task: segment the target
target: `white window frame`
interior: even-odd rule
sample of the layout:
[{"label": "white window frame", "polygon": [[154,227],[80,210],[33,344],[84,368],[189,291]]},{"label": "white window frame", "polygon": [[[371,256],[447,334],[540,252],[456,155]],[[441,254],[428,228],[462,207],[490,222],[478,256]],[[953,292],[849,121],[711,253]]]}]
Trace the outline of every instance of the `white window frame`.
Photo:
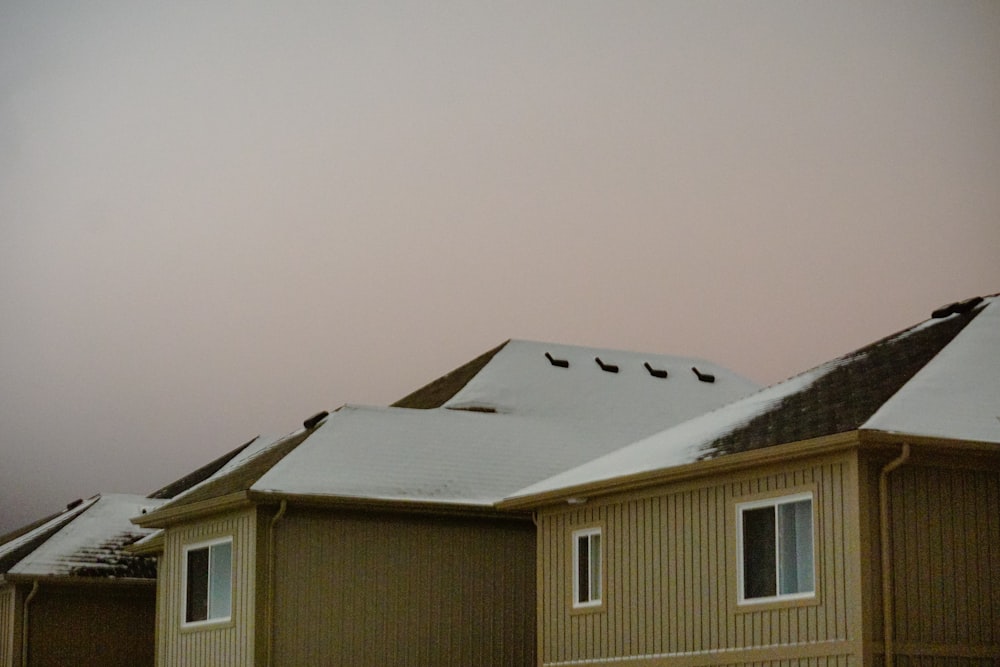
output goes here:
[{"label": "white window frame", "polygon": [[[816,597],[817,581],[816,502],[812,491],[782,496],[771,497],[738,503],[736,507],[737,569],[737,581],[738,603],[744,605],[811,599]],[[811,550],[812,582],[812,590],[793,593],[780,593],[781,570],[782,560],[781,555],[782,547],[780,530],[775,522],[775,595],[749,598],[745,598],[744,558],[744,532],[743,519],[745,511],[770,507],[774,507],[777,518],[777,508],[782,505],[806,501],[810,501],[810,533],[809,537]]]},{"label": "white window frame", "polygon": [[[180,615],[181,627],[188,628],[225,623],[232,621],[232,614],[234,591],[235,587],[233,582],[234,568],[234,561],[233,538],[231,536],[185,545],[182,550],[182,589]],[[188,621],[188,584],[189,552],[208,548],[209,560],[206,576],[206,594],[208,601],[207,619],[202,620]],[[212,581],[212,563],[213,547],[223,544],[230,544],[229,591],[229,611],[225,616],[212,617],[211,601]]]},{"label": "white window frame", "polygon": [[[603,604],[604,594],[604,578],[603,574],[604,566],[604,542],[602,528],[598,526],[572,531],[572,605],[574,609],[583,609],[599,607]],[[581,538],[587,538],[588,554],[588,600],[580,602],[580,557],[579,546]],[[592,555],[593,536],[598,538],[597,550],[598,560],[595,567]],[[596,582],[596,597],[594,590]]]}]

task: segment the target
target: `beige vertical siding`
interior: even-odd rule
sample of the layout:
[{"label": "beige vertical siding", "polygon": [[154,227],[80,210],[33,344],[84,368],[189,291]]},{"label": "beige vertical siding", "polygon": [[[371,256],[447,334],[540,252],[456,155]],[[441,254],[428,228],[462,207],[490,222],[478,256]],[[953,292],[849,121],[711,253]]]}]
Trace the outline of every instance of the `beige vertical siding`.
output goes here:
[{"label": "beige vertical siding", "polygon": [[535,561],[534,526],[528,521],[444,518],[398,515],[289,511],[276,530],[275,665],[428,666],[527,666],[535,664]]},{"label": "beige vertical siding", "polygon": [[14,667],[19,664],[20,657],[19,653],[21,628],[18,616],[17,593],[15,587],[11,584],[0,584],[0,667]]},{"label": "beige vertical siding", "polygon": [[939,664],[947,664],[947,656],[952,656],[951,664],[1000,664],[1000,469],[979,469],[975,470],[907,465],[893,473],[890,480],[896,642],[900,665],[930,664],[928,655],[937,654]]},{"label": "beige vertical siding", "polygon": [[[718,664],[736,657],[717,652],[792,644],[806,644],[784,652],[798,664],[844,664],[854,649],[846,644],[852,628],[861,628],[858,599],[845,582],[858,580],[859,572],[848,554],[856,540],[856,490],[854,458],[846,456],[807,466],[763,472],[758,476],[663,488],[659,493],[553,511],[540,517],[539,538],[544,567],[541,588],[543,664],[630,657],[648,660],[648,664]],[[817,585],[817,601],[800,605],[740,606],[736,605],[735,503],[764,495],[807,489],[814,490]],[[577,612],[571,609],[570,535],[575,528],[598,524],[605,528],[606,607],[598,612]],[[783,655],[775,649],[770,655],[752,657],[756,662]]]},{"label": "beige vertical siding", "polygon": [[[255,661],[255,643],[257,580],[257,530],[255,509],[248,509],[187,525],[169,528],[166,533],[164,553],[160,561],[159,579],[171,585],[159,585],[157,624],[157,667],[251,667]],[[233,577],[232,622],[227,624],[189,629],[181,628],[183,596],[182,588],[183,546],[226,536],[233,538]]]}]

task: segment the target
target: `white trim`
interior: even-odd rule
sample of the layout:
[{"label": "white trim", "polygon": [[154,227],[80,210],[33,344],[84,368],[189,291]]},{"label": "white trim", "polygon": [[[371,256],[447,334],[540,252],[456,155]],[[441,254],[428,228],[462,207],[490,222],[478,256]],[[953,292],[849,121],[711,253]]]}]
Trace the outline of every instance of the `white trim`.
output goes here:
[{"label": "white trim", "polygon": [[[603,576],[604,565],[602,528],[598,526],[581,529],[572,532],[572,596],[573,608],[578,609],[600,606],[603,602],[604,587]],[[595,535],[601,538],[599,546],[599,560],[597,573],[598,595],[594,598],[593,591],[593,582],[588,580],[588,594],[589,598],[587,602],[579,602],[580,585],[579,578],[579,542],[581,537],[587,537],[588,550],[590,549],[591,538]],[[593,566],[588,551],[588,574]]]},{"label": "white trim", "polygon": [[[736,529],[737,551],[736,557],[737,571],[737,604],[742,605],[751,605],[816,598],[816,516],[814,492],[808,491],[784,496],[777,496],[736,503]],[[811,529],[810,542],[812,547],[813,587],[811,591],[775,595],[763,597],[745,598],[743,526],[743,513],[747,510],[774,507],[776,512],[775,564],[775,591],[780,590],[780,567],[781,563],[780,552],[780,537],[777,533],[777,506],[795,503],[810,500],[811,520]]]},{"label": "white trim", "polygon": [[[228,536],[185,545],[182,547],[181,562],[181,585],[180,628],[193,628],[230,622],[232,618],[232,594],[235,588],[233,582],[234,568],[232,563],[233,555],[233,536]],[[207,595],[210,600],[211,590],[211,583],[210,579],[212,546],[230,543],[230,592],[231,596],[230,603],[230,612],[227,616],[207,619],[199,621],[187,621],[188,561],[188,552],[207,548],[209,552],[209,564],[206,576]]]}]

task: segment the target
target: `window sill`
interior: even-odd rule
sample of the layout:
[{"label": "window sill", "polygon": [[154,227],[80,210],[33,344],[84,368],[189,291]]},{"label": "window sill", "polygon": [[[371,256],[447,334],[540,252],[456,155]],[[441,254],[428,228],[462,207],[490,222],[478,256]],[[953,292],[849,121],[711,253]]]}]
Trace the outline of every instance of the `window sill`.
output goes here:
[{"label": "window sill", "polygon": [[192,622],[182,622],[180,626],[180,632],[185,633],[222,629],[234,628],[235,624],[233,617],[226,618]]},{"label": "window sill", "polygon": [[821,602],[818,596],[814,594],[802,596],[777,597],[738,601],[735,610],[736,613],[745,613],[790,608],[818,606]]}]

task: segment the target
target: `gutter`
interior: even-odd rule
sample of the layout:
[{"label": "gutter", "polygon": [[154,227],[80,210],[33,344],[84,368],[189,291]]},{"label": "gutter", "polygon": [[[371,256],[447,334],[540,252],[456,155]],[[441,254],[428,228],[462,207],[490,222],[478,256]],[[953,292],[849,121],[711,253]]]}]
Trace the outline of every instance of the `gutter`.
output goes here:
[{"label": "gutter", "polygon": [[28,667],[29,649],[29,608],[31,603],[38,593],[40,585],[38,579],[35,579],[31,590],[25,600],[23,605],[22,630],[21,663],[22,667]]},{"label": "gutter", "polygon": [[267,608],[267,632],[266,665],[269,667],[273,666],[274,640],[274,610],[275,588],[275,573],[276,569],[275,556],[275,526],[285,515],[287,508],[287,500],[282,499],[278,513],[270,520],[270,527],[268,537],[268,575]]},{"label": "gutter", "polygon": [[889,474],[907,462],[910,456],[910,444],[904,442],[899,456],[887,464],[881,471],[879,482],[880,508],[879,506],[882,593],[884,658],[884,667],[894,667],[894,617],[891,539],[889,523],[889,505],[888,478]]}]

